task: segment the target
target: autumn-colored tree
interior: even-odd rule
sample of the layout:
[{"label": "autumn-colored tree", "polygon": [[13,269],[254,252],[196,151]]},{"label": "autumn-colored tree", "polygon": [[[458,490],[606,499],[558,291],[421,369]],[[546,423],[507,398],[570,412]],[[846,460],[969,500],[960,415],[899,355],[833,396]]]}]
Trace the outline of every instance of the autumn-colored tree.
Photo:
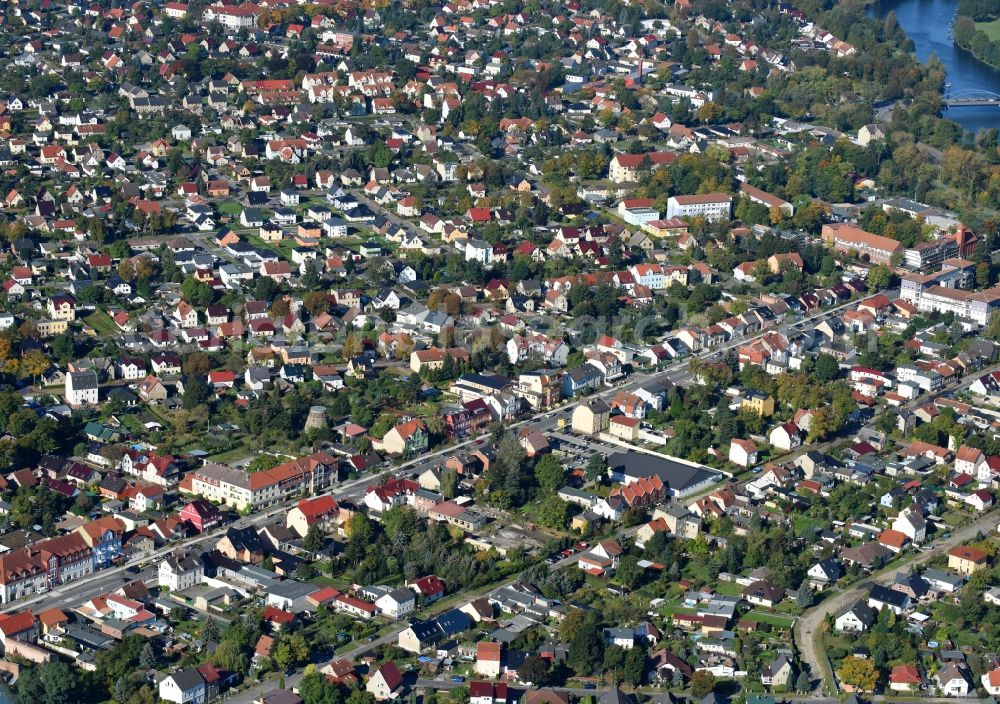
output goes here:
[{"label": "autumn-colored tree", "polygon": [[31,378],[33,382],[37,380],[37,377],[45,372],[52,365],[49,359],[40,349],[31,349],[22,356],[20,364],[20,369],[23,376]]},{"label": "autumn-colored tree", "polygon": [[18,366],[18,360],[12,356],[13,350],[13,341],[9,335],[2,335],[0,338],[0,368],[7,373],[15,373]]},{"label": "autumn-colored tree", "polygon": [[415,345],[413,339],[409,335],[403,334],[398,341],[395,350],[395,357],[399,360],[407,360],[415,349]]},{"label": "autumn-colored tree", "polygon": [[351,358],[359,354],[362,350],[362,344],[360,338],[356,335],[351,333],[346,336],[343,345],[342,354],[345,359]]},{"label": "autumn-colored tree", "polygon": [[208,357],[205,353],[196,351],[189,354],[184,361],[182,367],[186,376],[205,376],[211,369],[211,363]]},{"label": "autumn-colored tree", "polygon": [[852,657],[847,657],[843,662],[838,674],[839,679],[844,683],[851,685],[860,691],[874,691],[878,683],[879,672],[874,662],[870,659],[864,659]]},{"label": "autumn-colored tree", "polygon": [[144,256],[133,259],[134,264],[135,275],[138,280],[147,280],[152,278],[157,273],[157,264],[150,257]]},{"label": "autumn-colored tree", "polygon": [[289,311],[289,301],[283,297],[274,301],[271,306],[269,312],[269,316],[273,319],[283,318]]},{"label": "autumn-colored tree", "polygon": [[691,685],[692,693],[696,698],[700,699],[711,693],[716,688],[716,678],[712,673],[704,670],[697,670],[691,678]]},{"label": "autumn-colored tree", "polygon": [[445,296],[443,302],[445,311],[449,316],[456,317],[461,314],[462,300],[460,296],[456,293],[450,293]]},{"label": "autumn-colored tree", "polygon": [[23,339],[36,339],[39,337],[37,326],[33,323],[29,321],[25,321],[18,326],[17,331],[18,335]]},{"label": "autumn-colored tree", "polygon": [[722,114],[722,110],[718,105],[710,101],[700,107],[697,114],[699,120],[705,123],[713,122],[719,119]]},{"label": "autumn-colored tree", "polygon": [[326,293],[320,292],[308,292],[303,298],[303,304],[306,309],[312,316],[316,316],[328,310],[329,306],[329,301]]},{"label": "autumn-colored tree", "polygon": [[131,282],[136,278],[136,271],[135,266],[132,260],[127,259],[120,262],[117,268],[117,273],[123,280]]}]

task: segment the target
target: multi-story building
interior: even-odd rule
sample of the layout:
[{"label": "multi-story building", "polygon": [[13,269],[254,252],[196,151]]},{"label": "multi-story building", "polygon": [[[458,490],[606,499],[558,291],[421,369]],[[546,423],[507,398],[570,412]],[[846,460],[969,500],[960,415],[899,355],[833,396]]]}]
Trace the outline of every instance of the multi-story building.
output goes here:
[{"label": "multi-story building", "polygon": [[158,573],[158,583],[161,588],[165,587],[174,592],[185,590],[202,583],[205,575],[204,566],[200,557],[188,551],[178,550],[165,557],[159,564]]},{"label": "multi-story building", "polygon": [[0,603],[7,603],[30,595],[47,591],[59,585],[75,581],[93,573],[94,569],[91,549],[79,534],[74,533],[41,541],[32,545],[0,555]]},{"label": "multi-story building", "polygon": [[518,379],[517,394],[526,400],[531,407],[536,410],[553,406],[561,400],[562,380],[562,372],[555,370],[543,370],[534,372],[522,373]]},{"label": "multi-story building", "polygon": [[259,6],[249,3],[244,3],[240,5],[212,5],[206,8],[203,13],[203,19],[204,23],[218,22],[224,29],[236,31],[256,28],[259,14],[261,10]]},{"label": "multi-story building", "polygon": [[335,478],[339,463],[336,458],[326,452],[316,452],[311,455],[288,462],[266,470],[252,472],[214,463],[207,463],[191,474],[190,488],[181,487],[182,492],[202,496],[214,502],[233,507],[239,510],[250,508],[256,510],[274,505],[300,494],[313,494],[327,488]]},{"label": "multi-story building", "polygon": [[660,219],[660,215],[655,206],[655,201],[652,199],[625,199],[620,202],[617,209],[619,216],[627,223],[638,227],[642,227],[646,224]]},{"label": "multi-story building", "polygon": [[81,536],[85,544],[91,548],[94,570],[106,568],[122,554],[122,540],[125,530],[125,525],[120,519],[110,516],[104,516],[88,523],[77,529],[77,533]]},{"label": "multi-story building", "polygon": [[61,293],[52,296],[47,303],[47,310],[49,315],[53,320],[62,321],[71,321],[75,320],[76,314],[76,301],[71,295]]},{"label": "multi-story building", "polygon": [[868,232],[856,227],[843,223],[823,224],[821,235],[824,242],[832,247],[835,251],[848,253],[853,252],[859,257],[875,264],[892,264],[894,258],[903,254],[903,245],[895,240]]},{"label": "multi-story building", "polygon": [[974,284],[974,263],[959,259],[949,259],[942,263],[942,267],[939,271],[930,274],[918,273],[906,273],[901,276],[900,297],[904,300],[919,308],[921,295],[929,289],[936,286],[957,289],[968,289]]},{"label": "multi-story building", "polygon": [[989,561],[989,555],[984,551],[977,548],[966,546],[958,546],[948,552],[948,568],[968,576],[979,570],[988,567]]},{"label": "multi-story building", "polygon": [[507,353],[512,364],[521,364],[533,356],[537,357],[547,364],[553,364],[561,366],[565,365],[568,360],[569,348],[561,338],[553,338],[537,333],[532,333],[525,335],[516,335],[507,341]]},{"label": "multi-story building", "polygon": [[775,208],[783,214],[791,217],[794,213],[794,206],[790,203],[772,194],[757,188],[745,182],[740,182],[739,187],[740,193],[754,203],[761,204],[769,208]]},{"label": "multi-story building", "polygon": [[904,250],[903,264],[908,270],[928,273],[938,271],[946,259],[957,257],[959,253],[959,247],[955,240],[950,238],[946,238],[928,242],[922,242]]},{"label": "multi-story building", "polygon": [[667,166],[673,162],[677,155],[672,152],[651,152],[642,154],[617,154],[611,161],[609,165],[609,179],[616,183],[631,183],[638,182],[644,172],[659,166]]},{"label": "multi-story building", "polygon": [[[985,326],[993,312],[1000,309],[1000,285],[977,293],[939,285],[933,285],[917,293],[914,303],[920,312],[952,313],[957,317],[974,323],[981,326]],[[913,295],[911,288],[908,294]]]},{"label": "multi-story building", "polygon": [[234,507],[241,510],[251,505],[252,501],[252,492],[250,488],[249,473],[244,470],[215,463],[208,462],[191,474],[191,494],[203,496],[216,503]]},{"label": "multi-story building", "polygon": [[732,195],[723,193],[711,193],[699,195],[683,195],[673,196],[668,199],[666,218],[686,217],[690,218],[701,217],[709,221],[726,220],[730,218],[732,202]]},{"label": "multi-story building", "polygon": [[66,375],[65,388],[65,394],[67,402],[70,406],[78,406],[98,403],[98,391],[99,387],[97,373],[93,370],[83,370],[81,371],[73,371]]}]

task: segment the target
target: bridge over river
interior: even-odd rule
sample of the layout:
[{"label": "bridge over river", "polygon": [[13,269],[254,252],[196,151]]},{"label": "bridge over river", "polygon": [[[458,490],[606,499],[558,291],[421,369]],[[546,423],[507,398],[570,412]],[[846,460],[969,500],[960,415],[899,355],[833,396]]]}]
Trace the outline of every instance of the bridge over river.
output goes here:
[{"label": "bridge over river", "polygon": [[946,90],[943,102],[946,108],[972,107],[989,106],[1000,106],[1000,94],[984,90],[966,90],[954,91]]}]

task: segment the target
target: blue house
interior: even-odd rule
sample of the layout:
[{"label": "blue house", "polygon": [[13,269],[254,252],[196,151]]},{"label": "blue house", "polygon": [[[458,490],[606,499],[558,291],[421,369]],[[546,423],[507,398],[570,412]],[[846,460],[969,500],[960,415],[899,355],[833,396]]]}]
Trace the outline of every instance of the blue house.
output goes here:
[{"label": "blue house", "polygon": [[562,394],[563,397],[572,399],[579,393],[583,393],[591,389],[599,389],[602,385],[604,380],[602,371],[591,364],[587,363],[575,369],[570,370],[563,375]]},{"label": "blue house", "polygon": [[79,527],[78,532],[84,541],[92,550],[93,568],[97,570],[109,567],[122,553],[122,540],[125,529],[124,522],[112,516],[105,516]]}]

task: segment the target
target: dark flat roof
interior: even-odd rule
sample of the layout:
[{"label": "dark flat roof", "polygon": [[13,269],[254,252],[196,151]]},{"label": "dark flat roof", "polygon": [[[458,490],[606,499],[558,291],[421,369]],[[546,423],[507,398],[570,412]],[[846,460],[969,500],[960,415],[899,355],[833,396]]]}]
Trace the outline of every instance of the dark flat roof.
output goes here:
[{"label": "dark flat roof", "polygon": [[683,493],[702,483],[718,478],[722,475],[717,471],[705,466],[664,457],[636,452],[626,452],[613,454],[608,459],[608,465],[613,473],[622,474],[626,477],[636,479],[646,478],[656,475],[674,492]]}]

